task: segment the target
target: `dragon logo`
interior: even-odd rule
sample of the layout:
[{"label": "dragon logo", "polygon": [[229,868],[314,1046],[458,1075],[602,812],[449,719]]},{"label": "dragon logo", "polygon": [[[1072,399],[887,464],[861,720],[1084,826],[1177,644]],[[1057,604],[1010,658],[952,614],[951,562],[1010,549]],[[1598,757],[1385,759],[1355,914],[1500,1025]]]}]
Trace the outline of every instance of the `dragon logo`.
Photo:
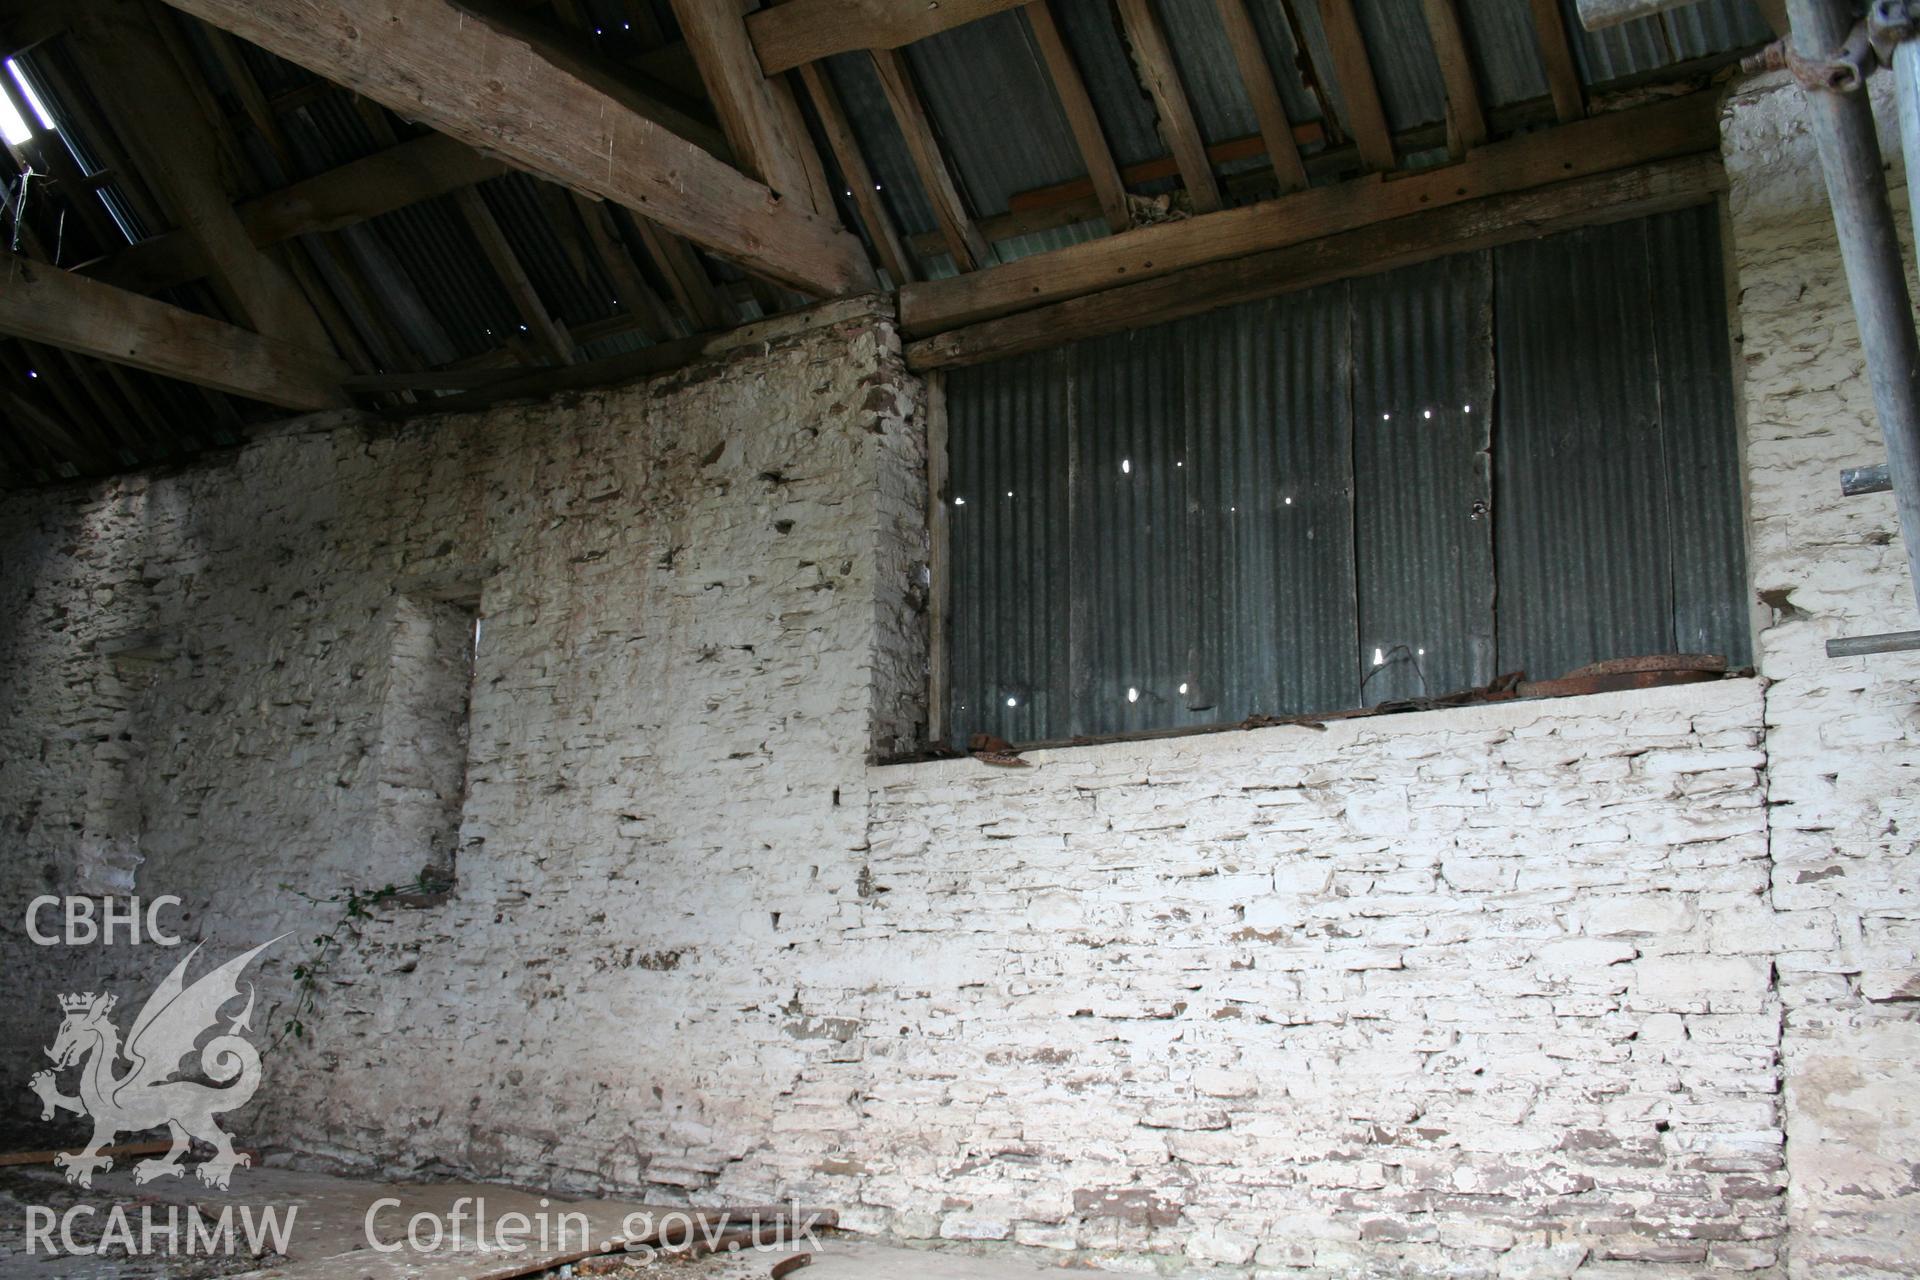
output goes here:
[{"label": "dragon logo", "polygon": [[[49,1054],[56,1068],[34,1074],[29,1085],[41,1100],[43,1121],[64,1110],[91,1117],[95,1129],[82,1152],[58,1154],[55,1161],[71,1183],[91,1188],[93,1174],[111,1169],[113,1159],[100,1152],[120,1134],[166,1126],[171,1133],[172,1148],[161,1157],[139,1161],[133,1170],[136,1184],[181,1174],[190,1139],[210,1145],[215,1154],[195,1169],[206,1186],[226,1190],[234,1167],[250,1164],[250,1157],[234,1150],[230,1137],[215,1123],[214,1116],[243,1107],[253,1097],[262,1076],[258,1050],[239,1033],[250,1028],[255,996],[249,983],[245,1008],[198,1050],[198,1069],[213,1085],[175,1078],[205,1032],[219,1029],[222,1008],[240,995],[239,976],[278,937],[231,960],[187,986],[184,974],[200,947],[188,953],[154,991],[136,1017],[123,1049],[118,1028],[109,1019],[117,998],[89,993],[60,997],[64,1018]],[[59,1093],[54,1072],[82,1063],[77,1098]],[[115,1074],[123,1057],[128,1069]]]}]

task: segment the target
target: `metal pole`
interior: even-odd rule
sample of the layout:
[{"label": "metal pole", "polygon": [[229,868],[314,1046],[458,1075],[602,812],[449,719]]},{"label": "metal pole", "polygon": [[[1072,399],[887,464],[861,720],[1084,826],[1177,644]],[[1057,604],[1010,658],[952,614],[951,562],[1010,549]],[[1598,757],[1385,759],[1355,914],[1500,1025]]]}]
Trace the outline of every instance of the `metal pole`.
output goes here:
[{"label": "metal pole", "polygon": [[1826,650],[1829,657],[1854,657],[1920,649],[1920,631],[1903,631],[1870,636],[1829,639],[1826,643]]},{"label": "metal pole", "polygon": [[[1920,352],[1870,104],[1863,82],[1846,91],[1832,87],[1810,87],[1804,96],[1825,179],[1866,360],[1875,408],[1886,444],[1889,470],[1916,603],[1920,606]],[[1793,49],[1805,61],[1833,59],[1848,42],[1856,21],[1847,0],[1787,0]]]}]

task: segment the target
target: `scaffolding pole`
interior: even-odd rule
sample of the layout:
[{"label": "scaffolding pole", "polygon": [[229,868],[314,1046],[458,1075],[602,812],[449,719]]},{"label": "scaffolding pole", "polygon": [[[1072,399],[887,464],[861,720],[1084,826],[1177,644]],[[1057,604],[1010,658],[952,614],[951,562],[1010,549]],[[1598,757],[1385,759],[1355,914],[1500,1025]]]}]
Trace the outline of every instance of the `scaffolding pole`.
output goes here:
[{"label": "scaffolding pole", "polygon": [[[1828,193],[1868,369],[1875,409],[1886,445],[1888,467],[1916,605],[1920,607],[1920,353],[1902,259],[1865,80],[1873,56],[1848,0],[1788,0],[1791,42]],[[1920,143],[1909,130],[1906,143],[1909,157]]]}]

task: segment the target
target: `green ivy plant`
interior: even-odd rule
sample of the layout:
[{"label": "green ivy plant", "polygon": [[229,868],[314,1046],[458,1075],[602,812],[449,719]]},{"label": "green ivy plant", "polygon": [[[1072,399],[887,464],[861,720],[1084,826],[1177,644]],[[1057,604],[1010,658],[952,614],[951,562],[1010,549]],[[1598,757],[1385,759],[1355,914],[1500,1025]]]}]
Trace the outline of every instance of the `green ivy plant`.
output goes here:
[{"label": "green ivy plant", "polygon": [[426,895],[443,893],[452,888],[452,879],[428,870],[406,884],[387,884],[378,888],[346,888],[324,898],[314,897],[285,882],[279,887],[319,906],[341,906],[341,913],[327,932],[313,936],[309,955],[292,969],[297,994],[291,1011],[268,1048],[276,1048],[289,1039],[304,1039],[308,1032],[308,1019],[317,1001],[319,980],[342,945],[343,934],[354,939],[360,935],[359,922],[371,917],[373,909],[396,898],[417,894]]}]

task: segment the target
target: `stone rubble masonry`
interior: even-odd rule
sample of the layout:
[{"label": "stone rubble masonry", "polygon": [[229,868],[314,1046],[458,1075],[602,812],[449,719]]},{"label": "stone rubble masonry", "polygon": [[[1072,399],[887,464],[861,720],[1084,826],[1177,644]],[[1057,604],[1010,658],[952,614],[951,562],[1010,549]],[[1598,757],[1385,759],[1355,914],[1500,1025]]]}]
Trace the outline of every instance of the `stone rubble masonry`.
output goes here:
[{"label": "stone rubble masonry", "polygon": [[[291,931],[262,967],[263,1026],[289,1016],[293,967],[339,915],[328,893],[406,879],[450,840],[459,884],[444,902],[383,908],[325,972],[300,1038],[277,1045],[240,1136],[398,1175],[445,1172],[682,1204],[799,1199],[836,1207],[845,1228],[1141,1273],[1240,1276],[1884,1275],[1913,1271],[1920,1086],[1912,787],[1918,657],[1826,660],[1825,638],[1912,625],[1890,500],[1838,497],[1837,469],[1882,456],[1797,94],[1775,79],[1741,84],[1724,120],[1759,679],[1035,754],[1030,768],[878,763],[921,739],[927,611],[923,398],[884,306],[849,302],[701,367],[643,385],[399,426],[297,421],[221,462],[7,497],[0,526],[0,953],[19,999],[0,1005],[0,1067],[19,1109],[67,989],[136,991],[175,958],[155,949],[25,947],[18,912],[35,892],[179,893],[212,956]],[[463,770],[457,756],[452,601],[480,618]]]},{"label": "stone rubble masonry", "polygon": [[[1784,1011],[1785,1109],[1794,1271],[1807,1277],[1913,1274],[1920,1269],[1920,1037],[1915,1021],[1920,995],[1920,798],[1914,788],[1920,720],[1920,654],[1832,661],[1823,652],[1827,638],[1914,628],[1915,610],[1890,494],[1845,498],[1838,492],[1839,469],[1885,458],[1817,160],[1797,87],[1782,73],[1738,87],[1728,98],[1722,127],[1737,283],[1750,523],[1750,580],[1763,607],[1757,659],[1767,678],[1766,739],[1777,988]],[[1876,107],[1903,239],[1911,228],[1888,77],[1873,78]]]}]

